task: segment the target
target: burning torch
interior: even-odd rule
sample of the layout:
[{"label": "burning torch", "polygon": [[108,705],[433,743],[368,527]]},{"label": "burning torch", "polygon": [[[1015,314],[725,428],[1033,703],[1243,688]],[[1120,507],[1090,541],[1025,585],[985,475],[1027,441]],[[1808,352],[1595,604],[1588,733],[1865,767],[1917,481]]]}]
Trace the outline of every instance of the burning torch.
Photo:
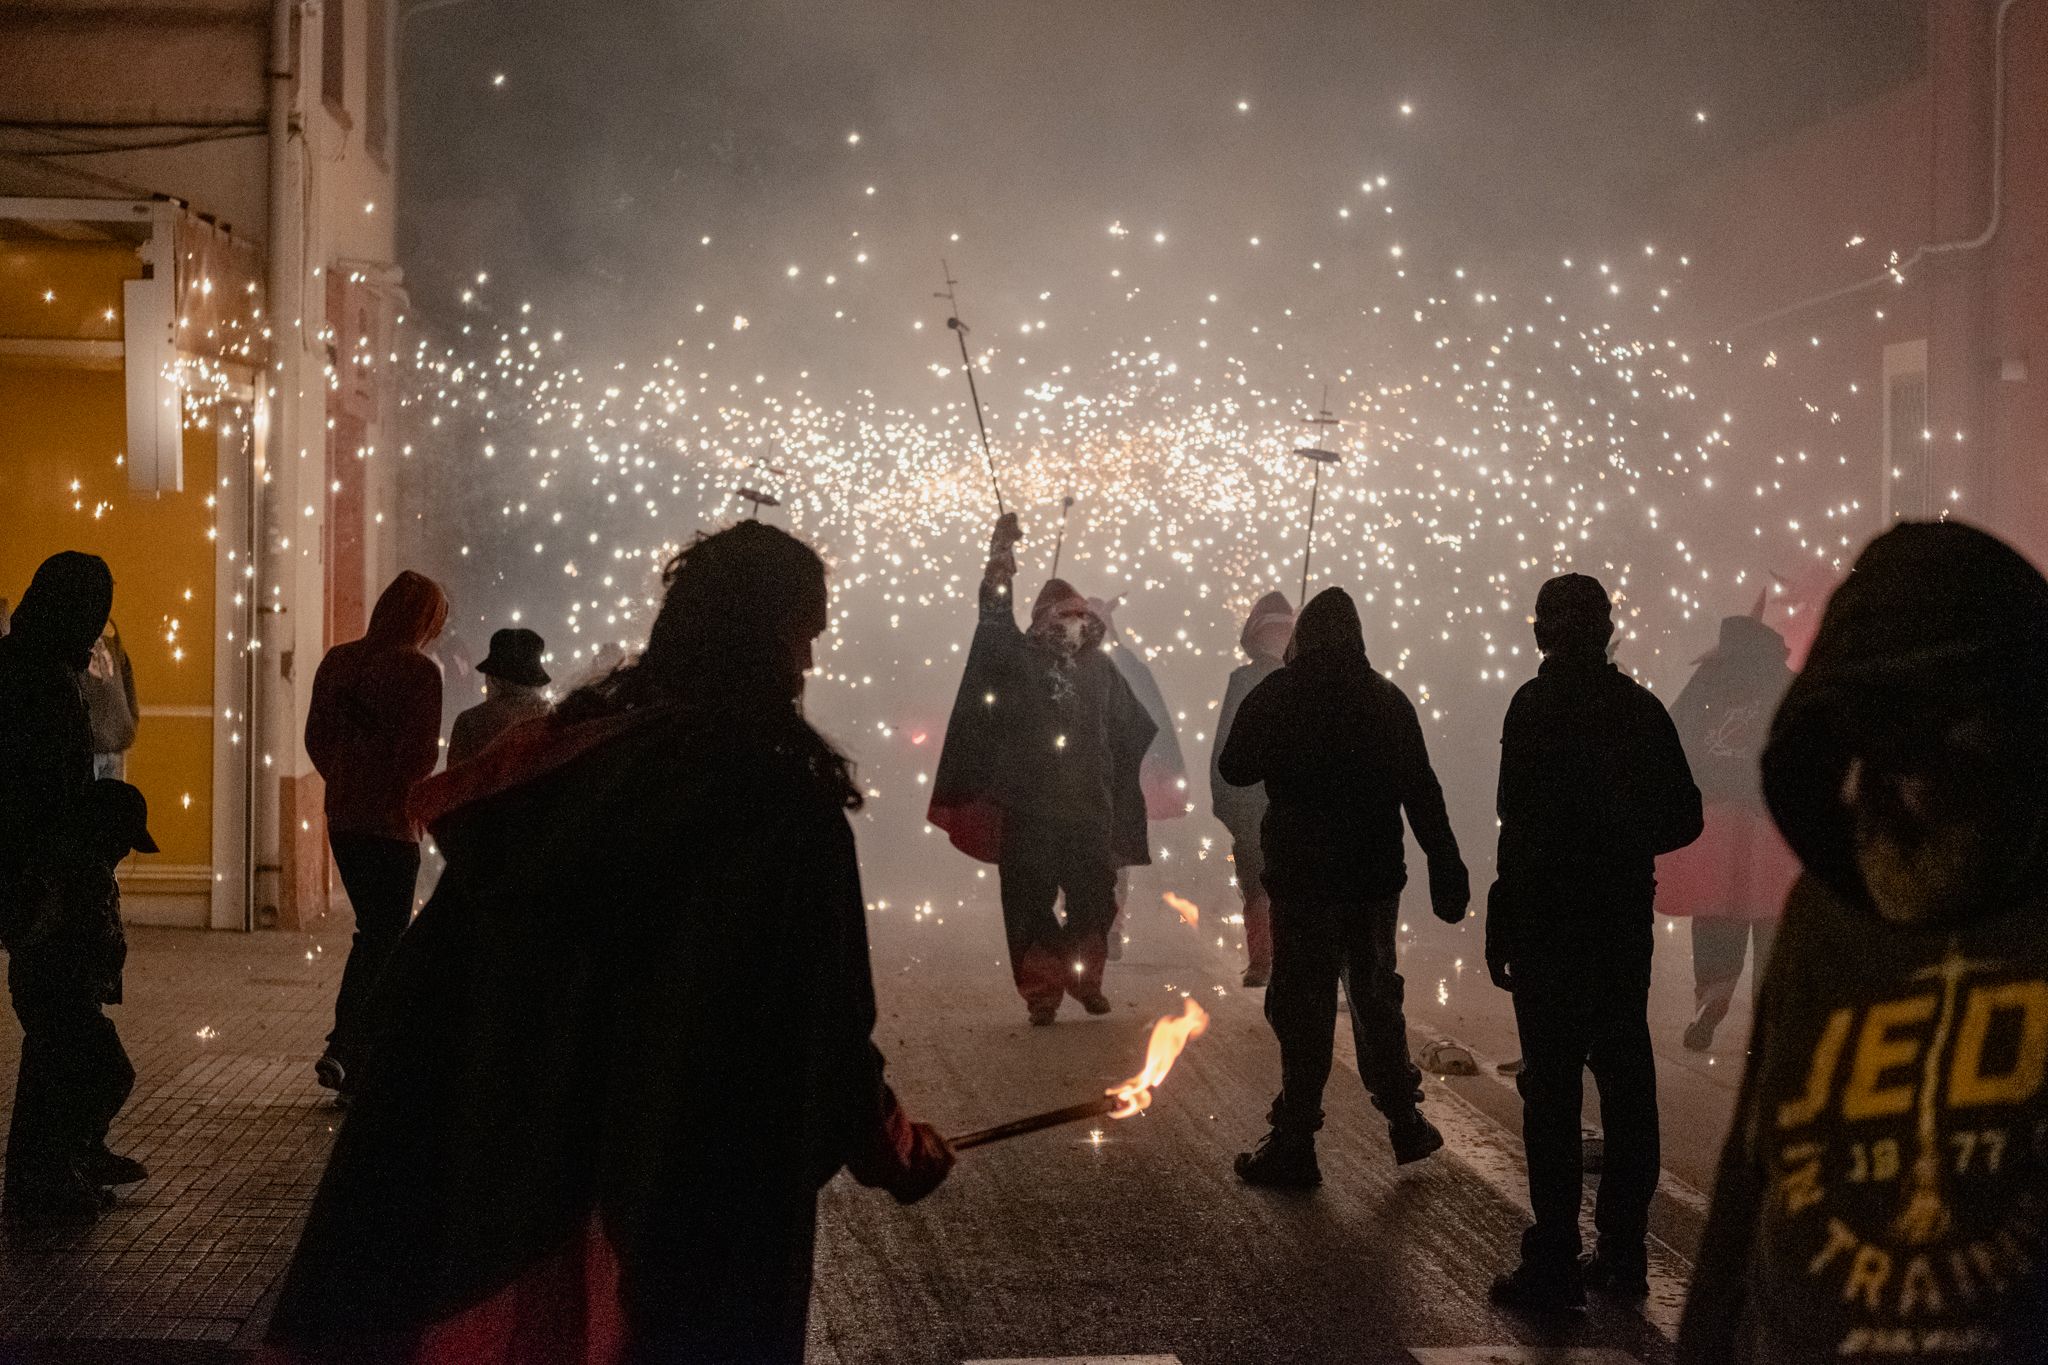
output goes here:
[{"label": "burning torch", "polygon": [[949,1144],[956,1152],[1071,1123],[1106,1116],[1116,1119],[1129,1118],[1150,1106],[1155,1089],[1165,1078],[1189,1040],[1205,1031],[1209,1021],[1206,1011],[1192,999],[1186,999],[1182,1015],[1158,1019],[1151,1034],[1143,1071],[1096,1099],[1026,1117],[949,1139]]}]

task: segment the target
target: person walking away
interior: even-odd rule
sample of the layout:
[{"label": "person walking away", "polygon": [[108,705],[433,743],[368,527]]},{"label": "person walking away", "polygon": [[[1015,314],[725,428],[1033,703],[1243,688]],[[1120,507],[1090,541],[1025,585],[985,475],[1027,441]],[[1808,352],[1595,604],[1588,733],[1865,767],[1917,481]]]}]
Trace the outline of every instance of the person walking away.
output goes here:
[{"label": "person walking away", "polygon": [[[1582,1307],[1587,1284],[1627,1297],[1647,1294],[1647,1220],[1660,1168],[1655,1072],[1647,1015],[1654,932],[1655,858],[1691,843],[1702,831],[1701,799],[1672,719],[1655,697],[1606,658],[1613,627],[1608,592],[1589,575],[1569,574],[1546,581],[1537,598],[1533,630],[1543,659],[1536,677],[1519,688],[1504,719],[1498,797],[1499,847],[1486,924],[1486,958],[1494,984],[1511,991],[1524,1064],[1517,1078],[1534,1222],[1522,1238],[1520,1265],[1494,1282],[1493,1298],[1504,1305],[1540,1312]],[[1583,1075],[1590,1066],[1598,1089],[1606,1145],[1596,1211],[1597,1251],[1583,1271],[1580,1265]]]},{"label": "person walking away", "polygon": [[8,1141],[8,1170],[21,1173],[22,1190],[67,1190],[73,1194],[60,1202],[25,1193],[23,1206],[8,1205],[17,1222],[92,1216],[104,1205],[104,1189],[142,1181],[148,1174],[141,1162],[113,1153],[106,1144],[111,1125],[133,1090],[135,1071],[103,1006],[121,1003],[126,950],[116,869],[130,851],[159,851],[147,828],[147,807],[141,791],[124,782],[100,778],[89,784],[55,843],[29,873],[42,892],[39,903],[10,939],[9,987],[23,1030],[20,1067]]},{"label": "person walking away", "polygon": [[491,638],[489,654],[475,669],[486,678],[486,700],[463,711],[454,721],[448,746],[447,763],[450,768],[470,760],[507,728],[549,715],[551,707],[543,692],[551,680],[541,661],[546,649],[542,637],[530,629],[511,628],[495,631]]},{"label": "person walking away", "polygon": [[140,714],[132,667],[114,622],[110,619],[100,638],[95,642],[89,664],[80,679],[92,732],[94,777],[124,779],[126,754],[135,742]]},{"label": "person walking away", "polygon": [[[76,828],[92,768],[91,732],[79,678],[109,617],[114,581],[103,559],[67,550],[40,564],[12,617],[10,633],[0,638],[0,941],[10,949],[10,980],[16,976],[13,948],[33,915],[40,914],[51,888],[35,869],[50,856],[65,831]],[[91,1215],[102,1205],[102,1193],[64,1162],[42,1162],[32,1139],[24,1158],[9,1157],[1,1199],[11,1216],[29,1221]],[[36,1002],[16,995],[13,1001],[27,1037],[37,1021]]]},{"label": "person walking away", "polygon": [[367,1005],[379,975],[411,917],[420,863],[420,830],[405,808],[413,785],[433,772],[439,755],[442,676],[422,649],[439,635],[449,609],[444,593],[431,579],[409,570],[400,573],[379,597],[363,638],[331,648],[316,671],[305,731],[306,750],[325,783],[325,810],[332,853],[355,917],[355,929],[335,1008],[335,1022],[315,1071],[320,1084],[345,1096],[351,1088],[350,1071],[360,1063]]},{"label": "person walking away", "polygon": [[467,1365],[610,1360],[797,1365],[803,1360],[818,1190],[841,1169],[910,1203],[945,1179],[952,1153],[898,1104],[871,1036],[877,1019],[851,813],[863,804],[848,761],[803,719],[800,695],[828,609],[825,565],[808,546],[766,523],[744,522],[690,545],[670,565],[665,599],[639,660],[574,692],[548,721],[511,731],[482,755],[422,783],[415,797],[450,865],[393,960],[380,995],[376,1053],[348,1113],[270,1322],[269,1361]]},{"label": "person walking away", "polygon": [[[1103,648],[1156,727],[1153,739],[1140,762],[1140,784],[1144,795],[1148,823],[1182,818],[1189,810],[1185,764],[1172,715],[1155,678],[1144,658],[1127,642],[1113,615],[1123,598],[1086,598],[1088,609],[1102,621],[1105,632]],[[1120,960],[1124,940],[1121,927],[1131,880],[1129,866],[1118,870],[1115,894],[1116,910],[1109,933],[1109,961]]]},{"label": "person walking away", "polygon": [[1720,1163],[1677,1351],[1683,1365],[1773,1365],[1854,1357],[1961,1365],[2027,1365],[2048,1360],[2048,1148],[2048,692],[2048,580],[2010,547],[1971,526],[1945,522],[1901,525],[1874,539],[1828,604],[1804,667],[1778,710],[1761,763],[1767,806],[1803,865],[1766,970],[1737,1107]]},{"label": "person walking away", "polygon": [[1260,827],[1268,806],[1263,784],[1237,787],[1222,779],[1218,765],[1242,702],[1259,683],[1278,670],[1294,629],[1294,612],[1284,595],[1273,591],[1255,602],[1241,631],[1240,648],[1248,661],[1230,673],[1219,711],[1210,767],[1211,811],[1230,835],[1235,879],[1242,902],[1247,963],[1241,982],[1245,988],[1267,987],[1272,969],[1272,934],[1268,896],[1263,883],[1264,861],[1260,843]]},{"label": "person walking away", "polygon": [[1681,1039],[1688,1051],[1707,1052],[1730,1007],[1746,956],[1752,957],[1752,1002],[1763,975],[1779,913],[1798,871],[1796,861],[1768,818],[1762,797],[1759,762],[1770,719],[1793,676],[1784,639],[1760,619],[1764,599],[1759,597],[1754,613],[1723,618],[1716,647],[1705,656],[1670,710],[1704,803],[1704,833],[1698,841],[1658,860],[1656,909],[1664,914],[1691,918],[1696,1010]]},{"label": "person walking away", "polygon": [[[1014,514],[1005,514],[995,525],[978,603],[979,620],[943,745],[927,819],[966,854],[998,865],[1002,908],[1015,983],[1033,1025],[1053,1024],[1064,995],[1071,994],[1092,1015],[1111,1010],[1102,985],[1119,868],[1149,863],[1145,799],[1139,771],[1157,728],[1102,648],[1104,624],[1064,580],[1048,579],[1033,608],[1029,630],[1019,630],[1013,615],[1014,547],[1023,535]],[[1064,924],[1054,909],[1065,895]]]},{"label": "person walking away", "polygon": [[1269,804],[1263,821],[1264,883],[1271,893],[1275,960],[1264,1008],[1281,1047],[1282,1085],[1269,1114],[1271,1130],[1255,1151],[1236,1157],[1238,1176],[1256,1186],[1309,1187],[1321,1182],[1314,1140],[1323,1123],[1322,1095],[1332,1063],[1338,982],[1349,1004],[1361,1078],[1387,1122],[1397,1164],[1420,1160],[1442,1147],[1443,1137],[1419,1110],[1421,1075],[1409,1055],[1396,950],[1400,895],[1406,883],[1402,825],[1404,811],[1428,862],[1431,908],[1446,923],[1460,922],[1469,903],[1469,882],[1412,702],[1369,663],[1356,606],[1344,590],[1330,587],[1307,604],[1293,632],[1290,661],[1255,687],[1238,708],[1217,768],[1224,782],[1241,787],[1263,783]]}]

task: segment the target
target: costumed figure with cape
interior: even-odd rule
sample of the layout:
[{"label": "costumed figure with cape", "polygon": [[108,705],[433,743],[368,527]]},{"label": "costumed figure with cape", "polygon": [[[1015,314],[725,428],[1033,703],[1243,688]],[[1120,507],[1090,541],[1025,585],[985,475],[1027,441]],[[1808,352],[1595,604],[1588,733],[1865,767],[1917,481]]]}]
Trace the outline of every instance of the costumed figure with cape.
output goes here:
[{"label": "costumed figure with cape", "polygon": [[[1102,647],[1105,627],[1077,591],[1059,578],[1047,581],[1034,606],[1029,630],[1019,630],[1013,615],[1014,547],[1023,536],[1013,513],[997,520],[978,603],[979,621],[945,738],[928,817],[962,851],[999,868],[1002,906],[1015,982],[1035,1024],[1050,1024],[1069,992],[1092,1014],[1110,1009],[1101,987],[1119,868],[1148,863],[1146,804],[1139,772],[1157,727]],[[1065,922],[1054,912],[1064,894]]]},{"label": "costumed figure with cape", "polygon": [[[1141,760],[1140,777],[1148,822],[1182,818],[1189,811],[1185,765],[1173,719],[1153,672],[1139,653],[1127,641],[1113,614],[1124,599],[1089,597],[1087,606],[1105,625],[1104,649],[1156,727],[1154,737]],[[1117,914],[1112,926],[1108,948],[1111,961],[1121,957],[1123,913],[1129,901],[1130,871],[1126,868],[1119,870],[1116,887]]]}]

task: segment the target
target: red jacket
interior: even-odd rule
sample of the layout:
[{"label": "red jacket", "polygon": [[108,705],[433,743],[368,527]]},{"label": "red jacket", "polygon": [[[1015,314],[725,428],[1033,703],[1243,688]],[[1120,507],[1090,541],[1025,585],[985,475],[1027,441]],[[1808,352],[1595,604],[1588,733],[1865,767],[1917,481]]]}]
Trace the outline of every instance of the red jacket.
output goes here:
[{"label": "red jacket", "polygon": [[448,610],[445,595],[433,581],[410,570],[401,573],[380,597],[363,638],[331,648],[316,672],[305,732],[307,752],[325,782],[325,810],[330,832],[417,841],[420,828],[405,809],[412,787],[432,772],[437,763],[441,712],[441,674],[421,648],[438,635]]}]

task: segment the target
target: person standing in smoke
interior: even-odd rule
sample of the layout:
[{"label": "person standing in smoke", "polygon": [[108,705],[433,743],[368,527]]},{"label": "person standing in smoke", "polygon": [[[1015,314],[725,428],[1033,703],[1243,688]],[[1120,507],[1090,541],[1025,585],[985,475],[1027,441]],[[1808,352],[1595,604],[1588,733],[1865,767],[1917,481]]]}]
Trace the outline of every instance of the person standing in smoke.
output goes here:
[{"label": "person standing in smoke", "polygon": [[1264,883],[1271,893],[1275,959],[1264,1008],[1282,1049],[1282,1085],[1269,1114],[1271,1130],[1255,1152],[1238,1155],[1236,1173],[1250,1184],[1300,1188],[1320,1183],[1314,1136],[1323,1124],[1321,1098],[1332,1063],[1337,991],[1340,979],[1349,1004],[1361,1078],[1384,1116],[1398,1164],[1422,1159],[1442,1147],[1443,1137],[1419,1111],[1421,1075],[1409,1056],[1396,951],[1400,895],[1406,883],[1402,826],[1404,812],[1428,860],[1431,908],[1447,924],[1461,921],[1470,902],[1469,882],[1412,701],[1370,665],[1355,604],[1341,588],[1329,588],[1308,603],[1295,627],[1286,665],[1263,680],[1238,707],[1217,767],[1224,782],[1242,787],[1263,783],[1269,804],[1263,822]]},{"label": "person standing in smoke", "polygon": [[[1123,598],[1089,598],[1088,607],[1105,625],[1104,649],[1156,727],[1155,735],[1142,760],[1139,774],[1149,822],[1182,818],[1188,811],[1185,764],[1172,717],[1156,679],[1144,659],[1126,642],[1113,614]],[[1130,876],[1128,867],[1119,870],[1116,888],[1117,913],[1110,931],[1109,959],[1120,959],[1122,943],[1121,922],[1128,900]]]},{"label": "person standing in smoke", "polygon": [[508,728],[549,715],[550,705],[542,690],[552,681],[542,662],[546,646],[541,636],[529,629],[515,627],[497,630],[491,637],[489,654],[474,670],[486,679],[486,700],[464,710],[455,720],[448,743],[447,764],[452,768],[474,757]]},{"label": "person standing in smoke", "polygon": [[1720,624],[1719,639],[1672,706],[1672,715],[1704,802],[1704,833],[1698,841],[1659,860],[1656,908],[1664,914],[1691,918],[1696,1005],[1682,1040],[1688,1050],[1706,1052],[1731,1003],[1747,955],[1752,958],[1752,999],[1762,978],[1780,910],[1797,874],[1797,863],[1766,815],[1758,763],[1772,714],[1793,678],[1784,639],[1761,620],[1762,597],[1753,614],[1727,617]]},{"label": "person standing in smoke", "polygon": [[1264,886],[1260,828],[1268,806],[1264,785],[1234,786],[1221,777],[1219,763],[1240,706],[1256,686],[1282,667],[1283,657],[1294,630],[1294,611],[1282,593],[1266,593],[1253,605],[1241,633],[1240,646],[1248,661],[1231,672],[1219,711],[1210,768],[1212,814],[1223,824],[1232,841],[1232,861],[1242,902],[1247,963],[1241,984],[1247,988],[1266,987],[1271,976],[1273,949],[1268,895]]},{"label": "person standing in smoke", "polygon": [[939,1186],[953,1163],[943,1137],[905,1115],[883,1073],[854,830],[847,818],[863,804],[849,761],[804,719],[800,698],[829,609],[825,564],[788,532],[751,520],[696,540],[668,565],[665,596],[643,655],[568,696],[549,720],[517,727],[480,755],[421,784],[414,802],[450,859],[445,876],[394,956],[378,995],[374,1057],[344,1123],[269,1324],[269,1365],[490,1365],[566,1361],[691,1362],[695,1365],[802,1365],[819,1191],[841,1169],[909,1204]]},{"label": "person standing in smoke", "polygon": [[441,633],[448,611],[447,598],[432,580],[410,569],[399,574],[380,596],[363,638],[331,648],[315,673],[305,730],[305,748],[325,784],[325,811],[333,857],[357,923],[335,1008],[335,1022],[315,1071],[320,1084],[345,1096],[352,1088],[349,1072],[362,1061],[369,1000],[384,966],[411,918],[421,860],[419,825],[406,811],[413,786],[433,772],[439,757],[442,674],[423,649]]},{"label": "person standing in smoke", "polygon": [[1761,762],[1768,809],[1803,865],[1765,971],[1748,1057],[1676,1346],[1681,1365],[1782,1365],[1847,1357],[1955,1365],[2040,1365],[2048,1352],[2048,958],[2048,580],[2009,546],[1966,524],[1905,523],[1872,540],[1827,606],[1803,669],[1779,706]]},{"label": "person standing in smoke", "polygon": [[[1139,772],[1157,728],[1101,646],[1106,628],[1078,592],[1061,579],[1050,579],[1037,597],[1028,631],[1018,629],[1013,615],[1014,549],[1023,536],[1014,513],[997,520],[978,601],[979,621],[948,727],[927,819],[966,854],[998,865],[1003,912],[1014,980],[1034,1025],[1051,1024],[1066,993],[1093,1015],[1111,1010],[1101,986],[1120,867],[1149,864],[1145,799]],[[1054,911],[1064,893],[1064,924]]]},{"label": "person standing in smoke", "polygon": [[[1607,591],[1589,575],[1569,574],[1546,581],[1537,598],[1533,630],[1543,659],[1536,677],[1519,688],[1504,719],[1498,797],[1499,847],[1486,924],[1486,959],[1494,983],[1512,994],[1524,1065],[1517,1078],[1534,1223],[1522,1237],[1520,1265],[1495,1281],[1491,1296],[1503,1305],[1541,1312],[1583,1307],[1587,1284],[1627,1297],[1647,1295],[1647,1219],[1660,1168],[1655,1072],[1647,1015],[1654,938],[1655,858],[1691,843],[1702,831],[1701,800],[1676,729],[1660,701],[1607,660],[1614,628]],[[1583,1073],[1590,1066],[1598,1088],[1606,1146],[1596,1208],[1597,1251],[1585,1268],[1580,1267]]]}]

